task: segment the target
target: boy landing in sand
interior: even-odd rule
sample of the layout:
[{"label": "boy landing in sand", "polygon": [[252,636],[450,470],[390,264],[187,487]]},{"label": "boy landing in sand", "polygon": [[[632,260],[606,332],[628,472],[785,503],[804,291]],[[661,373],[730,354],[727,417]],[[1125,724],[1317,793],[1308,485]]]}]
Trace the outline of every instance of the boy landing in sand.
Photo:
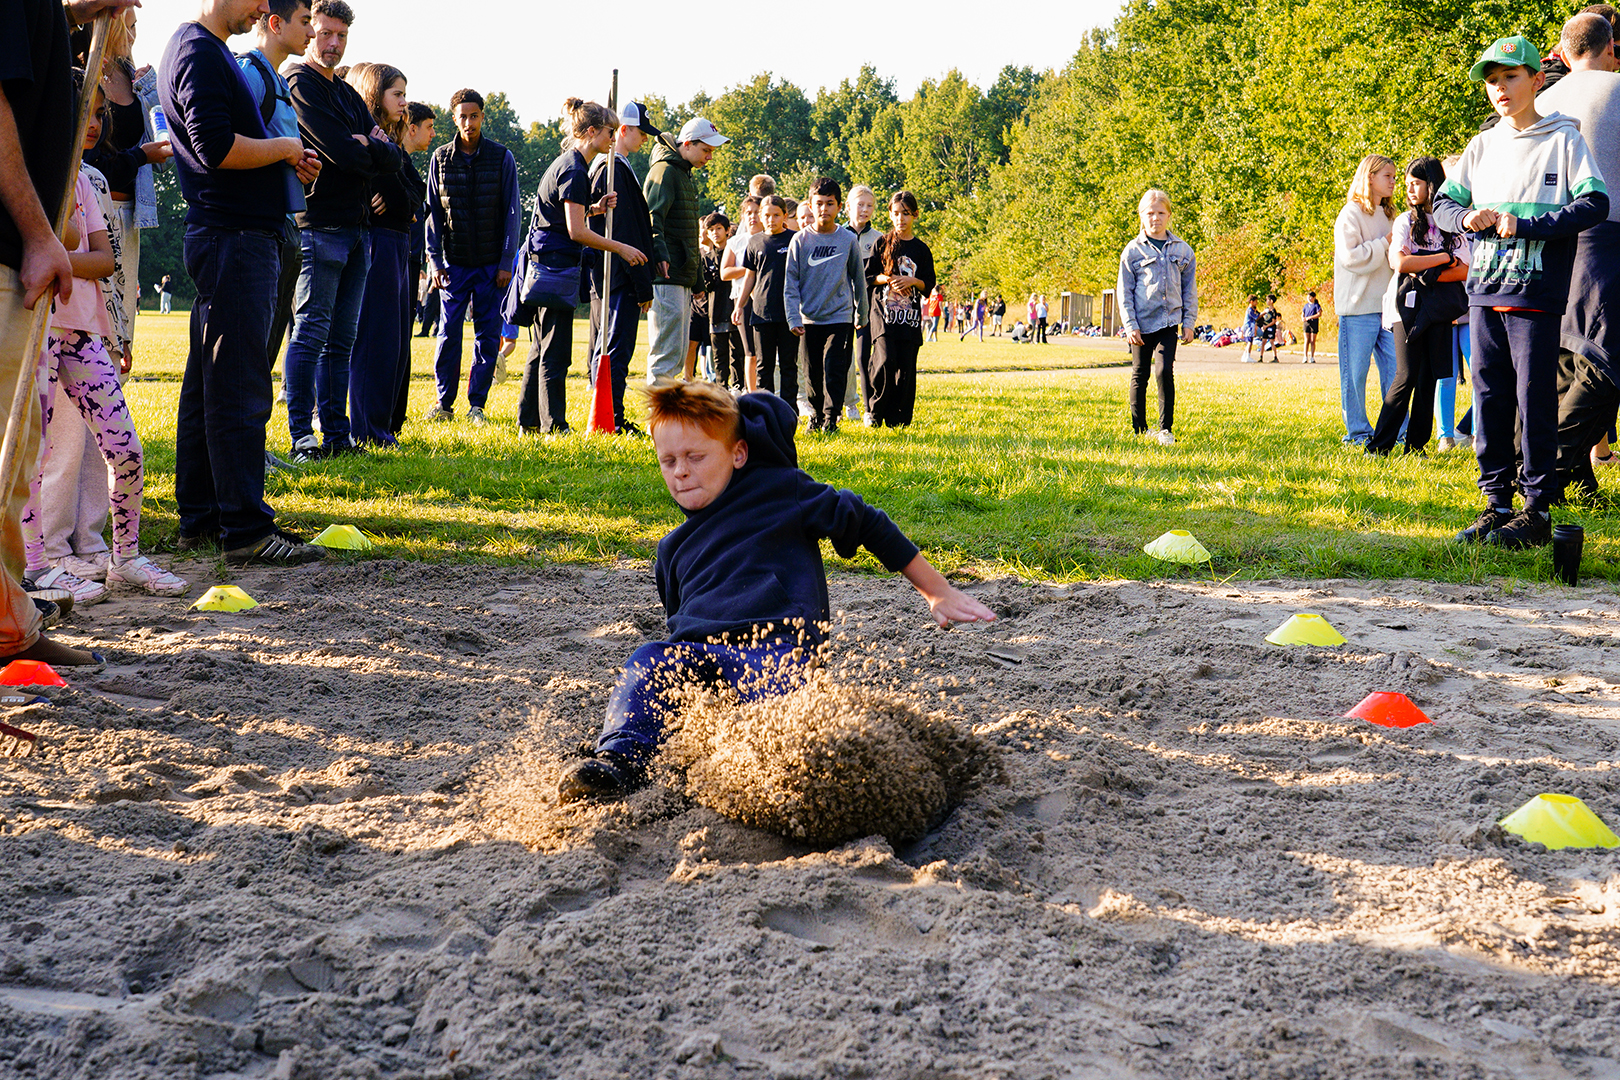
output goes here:
[{"label": "boy landing in sand", "polygon": [[841,556],[850,557],[863,545],[890,570],[902,573],[922,595],[939,626],[995,620],[991,610],[951,585],[887,516],[852,492],[819,483],[798,468],[793,435],[798,421],[791,404],[771,394],[758,393],[736,398],[722,388],[708,383],[673,383],[649,390],[648,426],[666,485],[688,519],[659,542],[654,569],[670,632],[669,640],[640,647],[631,657],[611,697],[594,756],[571,764],[559,782],[559,803],[623,795],[643,785],[666,723],[665,691],[680,683],[730,684],[746,702],[790,690],[825,637],[831,614],[819,541],[827,537]]}]

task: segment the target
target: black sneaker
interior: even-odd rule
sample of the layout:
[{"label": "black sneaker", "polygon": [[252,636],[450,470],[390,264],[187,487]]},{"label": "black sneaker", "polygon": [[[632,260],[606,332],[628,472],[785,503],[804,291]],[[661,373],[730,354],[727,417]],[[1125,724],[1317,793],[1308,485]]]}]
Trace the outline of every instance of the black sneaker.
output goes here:
[{"label": "black sneaker", "polygon": [[225,563],[235,566],[243,566],[254,563],[286,566],[303,564],[322,560],[327,557],[326,549],[308,543],[296,535],[275,527],[272,532],[253,544],[225,551]]},{"label": "black sneaker", "polygon": [[71,594],[63,600],[57,601],[43,599],[37,596],[30,597],[42,618],[42,629],[51,629],[60,624],[71,609],[72,601]]},{"label": "black sneaker", "polygon": [[1486,542],[1507,549],[1519,549],[1550,544],[1552,540],[1552,529],[1550,517],[1540,512],[1522,511],[1506,523],[1490,532]]},{"label": "black sneaker", "polygon": [[639,426],[629,421],[624,421],[617,426],[617,433],[623,435],[633,437],[644,437],[645,433]]},{"label": "black sneaker", "polygon": [[195,551],[209,549],[217,549],[220,542],[220,534],[218,530],[208,530],[191,536],[180,532],[175,542],[175,550],[180,551]]},{"label": "black sneaker", "polygon": [[1462,543],[1483,542],[1496,530],[1514,519],[1512,513],[1495,509],[1487,509],[1478,516],[1472,525],[1456,534],[1455,540]]},{"label": "black sneaker", "polygon": [[591,757],[575,762],[565,770],[558,783],[558,803],[562,805],[593,798],[602,799],[619,798],[647,784],[646,770],[629,756],[603,750]]}]

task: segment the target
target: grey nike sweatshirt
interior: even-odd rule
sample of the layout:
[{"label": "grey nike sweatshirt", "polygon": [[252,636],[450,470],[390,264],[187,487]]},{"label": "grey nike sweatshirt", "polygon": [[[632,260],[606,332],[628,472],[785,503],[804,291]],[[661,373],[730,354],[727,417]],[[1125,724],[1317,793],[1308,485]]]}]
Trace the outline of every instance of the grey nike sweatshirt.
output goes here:
[{"label": "grey nike sweatshirt", "polygon": [[808,229],[798,231],[788,245],[784,284],[784,304],[790,326],[849,323],[865,326],[868,316],[868,300],[859,239],[848,229],[835,228],[833,232],[824,234]]}]

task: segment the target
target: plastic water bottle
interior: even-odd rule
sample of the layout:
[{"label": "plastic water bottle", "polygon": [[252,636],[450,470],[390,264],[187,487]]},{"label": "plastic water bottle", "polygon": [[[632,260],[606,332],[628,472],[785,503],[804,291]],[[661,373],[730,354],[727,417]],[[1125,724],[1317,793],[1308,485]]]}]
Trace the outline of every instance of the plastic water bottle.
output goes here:
[{"label": "plastic water bottle", "polygon": [[155,134],[155,141],[162,142],[170,140],[170,132],[166,117],[161,106],[154,106],[151,111],[151,121],[153,130]]}]

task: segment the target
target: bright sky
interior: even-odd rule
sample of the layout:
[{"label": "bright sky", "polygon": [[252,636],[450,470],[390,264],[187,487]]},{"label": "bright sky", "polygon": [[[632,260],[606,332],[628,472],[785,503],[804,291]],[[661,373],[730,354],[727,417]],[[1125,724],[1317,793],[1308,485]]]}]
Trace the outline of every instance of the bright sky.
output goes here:
[{"label": "bright sky", "polygon": [[[628,0],[560,6],[521,0],[349,0],[357,14],[345,61],[389,62],[407,73],[412,98],[442,105],[461,86],[507,93],[524,123],[555,116],[568,95],[606,102],[613,67],[620,69],[620,101],[653,92],[679,104],[703,89],[712,96],[765,70],[800,86],[810,96],[857,74],[862,63],[870,63],[907,98],[920,82],[954,68],[985,89],[1006,64],[1060,69],[1075,52],[1087,30],[1112,21],[1121,6],[1119,0],[1081,0],[1057,5],[1047,0],[1008,0],[990,6],[951,2],[899,8],[857,0],[832,0],[806,8],[817,27],[862,27],[856,36],[840,31],[830,44],[803,48],[788,44],[786,30],[769,46],[758,44],[757,15],[724,16],[763,10],[745,5],[692,5],[669,0]],[[174,27],[197,14],[198,0],[143,0],[135,61],[156,64]],[[774,7],[784,28],[794,22],[790,7]],[[235,39],[232,49],[243,50],[247,39]],[[714,47],[700,45],[699,30]]]}]

